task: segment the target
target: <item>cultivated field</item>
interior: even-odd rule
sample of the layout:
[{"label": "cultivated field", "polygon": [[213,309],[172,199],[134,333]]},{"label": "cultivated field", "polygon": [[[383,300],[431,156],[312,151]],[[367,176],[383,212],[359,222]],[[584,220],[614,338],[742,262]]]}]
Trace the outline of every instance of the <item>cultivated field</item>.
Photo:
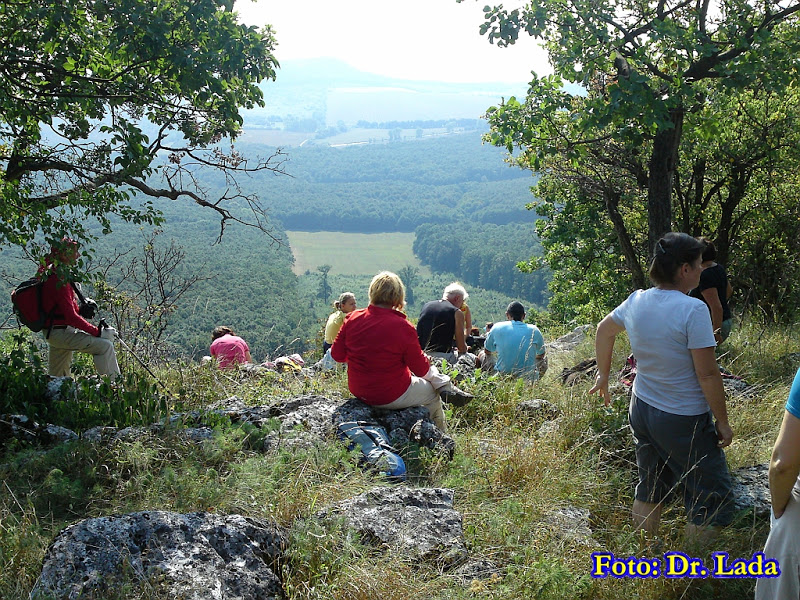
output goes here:
[{"label": "cultivated field", "polygon": [[411,250],[414,238],[414,233],[393,233],[365,234],[334,232],[308,232],[286,231],[295,260],[293,271],[299,275],[308,270],[314,272],[318,266],[326,264],[331,265],[330,275],[373,275],[382,270],[399,270],[408,265],[418,267],[420,276],[425,277],[430,276],[430,269],[422,266]]}]

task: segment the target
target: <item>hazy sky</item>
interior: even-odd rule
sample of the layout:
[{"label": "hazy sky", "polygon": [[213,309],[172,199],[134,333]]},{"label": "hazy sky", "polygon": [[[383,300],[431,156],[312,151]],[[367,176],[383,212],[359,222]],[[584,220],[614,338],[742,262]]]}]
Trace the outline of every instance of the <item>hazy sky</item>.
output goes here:
[{"label": "hazy sky", "polygon": [[[399,78],[436,80],[456,82],[529,82],[531,69],[540,75],[550,72],[545,54],[527,34],[515,46],[499,49],[478,32],[486,1],[465,0],[461,5],[451,0],[236,0],[236,9],[246,24],[261,26],[269,23],[275,28],[278,44],[276,55],[279,61],[301,58],[328,57],[338,58],[361,70]],[[503,3],[507,8],[518,5],[512,0]]]}]

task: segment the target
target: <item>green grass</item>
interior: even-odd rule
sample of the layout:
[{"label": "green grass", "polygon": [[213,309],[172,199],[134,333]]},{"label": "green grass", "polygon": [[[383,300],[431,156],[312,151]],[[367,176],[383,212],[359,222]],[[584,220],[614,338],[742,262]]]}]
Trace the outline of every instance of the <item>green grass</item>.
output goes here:
[{"label": "green grass", "polygon": [[[617,600],[621,598],[672,600],[703,600],[752,597],[754,581],[749,579],[593,580],[589,575],[591,552],[605,549],[619,556],[654,556],[631,525],[630,510],[636,478],[630,431],[626,428],[627,398],[621,391],[609,411],[587,394],[591,381],[564,388],[558,377],[560,370],[594,354],[591,338],[572,352],[550,356],[550,370],[536,386],[517,380],[480,377],[462,384],[477,397],[464,408],[448,410],[449,431],[458,446],[452,463],[422,451],[409,462],[409,486],[454,488],[456,509],[463,515],[465,542],[472,556],[492,560],[501,570],[497,578],[465,584],[432,563],[406,561],[376,548],[366,548],[336,525],[322,525],[306,518],[324,506],[355,495],[383,482],[374,474],[357,468],[355,458],[334,441],[311,449],[296,448],[264,453],[259,447],[265,432],[216,419],[214,438],[202,444],[187,444],[177,435],[152,436],[138,442],[99,446],[78,442],[47,449],[13,444],[0,451],[0,597],[10,600],[26,599],[38,575],[46,547],[63,527],[82,518],[151,509],[186,511],[202,510],[272,519],[289,528],[292,541],[282,575],[288,600],[330,599],[335,600],[427,598],[434,600],[502,599]],[[734,331],[719,362],[757,387],[756,397],[728,399],[735,439],[726,452],[731,469],[768,461],[795,369],[779,357],[800,350],[798,331],[746,327]],[[241,378],[194,366],[177,366],[158,373],[168,387],[180,392],[186,409],[199,408],[234,394],[252,406],[310,394],[347,397],[346,375],[340,371],[305,380],[287,376]],[[746,512],[721,533],[712,550],[725,550],[733,557],[747,557],[763,549],[769,523]],[[664,550],[678,550],[706,558],[711,552],[690,547],[684,537],[685,518],[679,501],[666,506],[660,534]],[[568,538],[547,517],[554,508],[570,506],[589,510],[592,540]],[[515,412],[518,402],[539,397],[557,405],[563,416],[558,427],[540,435],[538,423],[524,420]],[[628,349],[623,335],[615,346],[614,370],[621,367]],[[156,592],[131,597],[159,598]],[[556,333],[545,329],[545,338],[552,339]]]},{"label": "green grass", "polygon": [[302,274],[308,271],[315,272],[318,266],[326,264],[331,265],[330,275],[373,275],[382,270],[396,271],[408,265],[417,267],[421,277],[431,276],[430,270],[422,265],[411,250],[415,233],[388,233],[366,234],[335,232],[308,232],[286,231],[295,259],[293,270],[296,274]]}]

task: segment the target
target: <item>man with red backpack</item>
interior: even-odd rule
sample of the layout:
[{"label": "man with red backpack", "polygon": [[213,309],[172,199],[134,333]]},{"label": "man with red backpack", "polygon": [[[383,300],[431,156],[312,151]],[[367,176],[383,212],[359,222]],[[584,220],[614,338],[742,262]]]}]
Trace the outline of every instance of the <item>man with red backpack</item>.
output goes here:
[{"label": "man with red backpack", "polygon": [[37,277],[46,278],[42,287],[41,303],[43,311],[50,316],[44,332],[49,348],[49,375],[54,376],[68,376],[74,351],[92,354],[97,374],[107,375],[113,380],[119,376],[120,372],[113,343],[117,336],[117,331],[112,327],[97,328],[81,316],[75,289],[71,283],[60,278],[55,269],[58,265],[73,265],[79,256],[79,248],[77,242],[69,238],[63,238],[60,243],[52,247],[45,264],[39,270]]}]

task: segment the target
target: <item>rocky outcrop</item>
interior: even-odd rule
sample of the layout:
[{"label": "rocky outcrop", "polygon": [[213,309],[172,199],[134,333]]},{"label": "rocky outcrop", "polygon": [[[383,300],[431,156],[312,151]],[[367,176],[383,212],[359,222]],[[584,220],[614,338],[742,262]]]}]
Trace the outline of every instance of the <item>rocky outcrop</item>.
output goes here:
[{"label": "rocky outcrop", "polygon": [[46,446],[79,439],[78,435],[71,430],[57,425],[39,423],[23,415],[5,415],[0,415],[0,444],[11,439],[17,439],[25,442],[38,444]]},{"label": "rocky outcrop", "polygon": [[431,560],[437,563],[444,569],[454,568],[466,562],[469,556],[463,540],[462,516],[453,507],[453,490],[440,488],[413,488],[400,486],[396,487],[376,487],[361,495],[342,501],[319,512],[314,517],[323,521],[344,519],[346,526],[356,532],[365,543],[385,549],[394,554],[410,559]]},{"label": "rocky outcrop", "polygon": [[541,424],[547,421],[551,421],[560,416],[560,412],[558,408],[547,400],[541,399],[530,399],[519,403],[516,408],[517,417],[537,424]]},{"label": "rocky outcrop", "polygon": [[571,332],[560,337],[546,345],[548,352],[553,353],[572,351],[581,343],[585,340],[589,332],[593,331],[593,326],[589,324],[585,324],[577,327]]},{"label": "rocky outcrop", "polygon": [[235,515],[224,516],[205,513],[181,514],[149,510],[118,517],[104,517],[84,520],[62,531],[50,546],[45,557],[42,573],[31,594],[31,598],[75,599],[82,597],[99,597],[125,583],[135,589],[156,590],[159,595],[199,600],[216,599],[224,600],[279,599],[285,597],[278,576],[278,565],[286,545],[286,534],[277,526],[262,520]]},{"label": "rocky outcrop", "polygon": [[[268,405],[248,406],[237,397],[231,397],[214,404],[206,411],[172,414],[168,422],[155,423],[147,427],[131,427],[119,429],[114,427],[95,427],[84,432],[81,437],[88,442],[108,444],[133,441],[152,435],[177,435],[184,439],[197,442],[209,439],[214,431],[206,424],[211,414],[215,420],[222,416],[234,423],[247,423],[270,430],[264,441],[264,450],[268,451],[279,447],[310,447],[333,438],[340,423],[348,421],[365,421],[383,426],[389,434],[393,444],[400,447],[411,442],[415,443],[452,458],[455,447],[454,440],[439,430],[430,419],[427,409],[416,407],[395,411],[371,407],[354,398],[344,401],[317,395],[310,395],[284,400],[277,400]],[[0,416],[0,439],[19,439],[34,443],[49,444],[79,439],[74,431],[52,425],[41,425],[19,415]]]}]

